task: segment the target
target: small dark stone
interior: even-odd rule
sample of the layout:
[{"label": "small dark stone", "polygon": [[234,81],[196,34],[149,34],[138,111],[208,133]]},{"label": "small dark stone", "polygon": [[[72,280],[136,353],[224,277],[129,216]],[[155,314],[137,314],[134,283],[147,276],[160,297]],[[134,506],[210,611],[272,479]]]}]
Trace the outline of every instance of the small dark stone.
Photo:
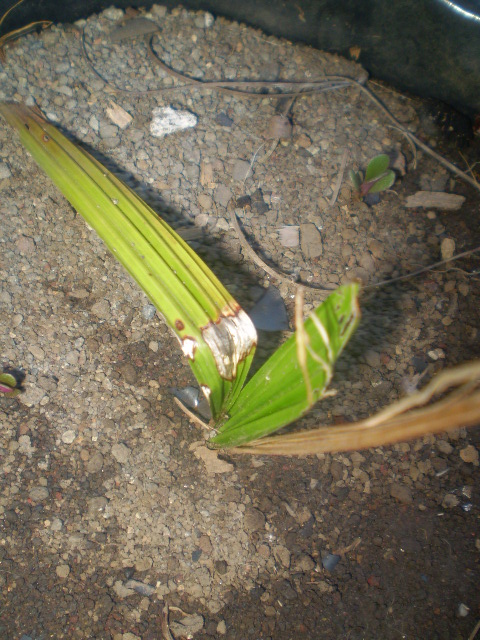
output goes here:
[{"label": "small dark stone", "polygon": [[280,594],[286,599],[289,600],[296,600],[298,596],[297,593],[289,581],[285,580],[281,586]]},{"label": "small dark stone", "polygon": [[259,585],[256,585],[255,587],[250,590],[250,594],[254,600],[259,600],[265,591],[265,588]]},{"label": "small dark stone", "polygon": [[247,195],[246,195],[239,197],[236,201],[236,206],[239,208],[243,208],[252,206],[251,205],[251,197]]},{"label": "small dark stone", "polygon": [[234,122],[228,115],[223,112],[219,112],[215,118],[215,121],[221,126],[229,127],[233,126]]},{"label": "small dark stone", "polygon": [[133,578],[135,571],[135,567],[131,566],[129,567],[125,567],[124,570],[124,574],[126,579],[128,580]]},{"label": "small dark stone", "polygon": [[197,562],[200,558],[202,554],[202,550],[200,549],[195,549],[192,553],[192,560],[193,562]]},{"label": "small dark stone", "polygon": [[221,575],[225,575],[228,569],[228,565],[226,561],[224,560],[218,560],[220,561],[215,561],[215,570]]},{"label": "small dark stone", "polygon": [[17,521],[18,517],[17,513],[13,510],[9,510],[5,512],[5,516],[4,517],[6,522],[13,523],[15,523]]},{"label": "small dark stone", "polygon": [[269,206],[263,201],[258,201],[253,203],[252,207],[258,215],[259,214],[264,214],[268,212],[269,210]]},{"label": "small dark stone", "polygon": [[421,373],[425,370],[428,365],[428,363],[425,357],[423,356],[414,356],[412,359],[411,363],[412,365],[415,369],[417,373]]}]

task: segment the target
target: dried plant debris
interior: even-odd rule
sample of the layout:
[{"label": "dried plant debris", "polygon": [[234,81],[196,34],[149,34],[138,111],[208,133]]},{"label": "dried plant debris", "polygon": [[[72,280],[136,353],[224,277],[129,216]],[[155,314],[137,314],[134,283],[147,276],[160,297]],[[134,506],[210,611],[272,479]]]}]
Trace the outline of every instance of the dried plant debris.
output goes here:
[{"label": "dried plant debris", "polygon": [[405,199],[405,206],[409,208],[436,208],[444,210],[457,210],[461,208],[465,201],[465,197],[460,195],[450,193],[429,191],[419,191]]},{"label": "dried plant debris", "polygon": [[122,25],[113,29],[108,36],[108,42],[115,44],[127,40],[131,40],[138,37],[150,36],[159,31],[159,26],[153,21],[141,17],[128,20]]}]

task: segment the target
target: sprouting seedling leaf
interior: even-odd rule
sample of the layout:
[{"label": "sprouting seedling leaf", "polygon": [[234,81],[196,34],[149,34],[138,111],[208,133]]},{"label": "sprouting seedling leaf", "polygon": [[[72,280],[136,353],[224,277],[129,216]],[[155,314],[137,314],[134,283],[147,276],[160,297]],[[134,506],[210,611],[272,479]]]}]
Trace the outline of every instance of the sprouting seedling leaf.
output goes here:
[{"label": "sprouting seedling leaf", "polygon": [[360,172],[356,172],[350,169],[349,173],[349,177],[352,184],[355,189],[359,191],[363,180],[362,174]]},{"label": "sprouting seedling leaf", "polygon": [[380,177],[375,181],[373,183],[368,192],[371,193],[377,193],[381,191],[384,191],[388,189],[394,184],[395,180],[395,174],[392,170],[388,170],[384,175]]},{"label": "sprouting seedling leaf", "polygon": [[0,374],[0,393],[8,397],[14,397],[19,394],[24,390],[21,385],[26,375],[22,372],[19,372],[15,375],[12,373],[5,371]]},{"label": "sprouting seedling leaf", "polygon": [[364,198],[371,193],[377,193],[389,189],[393,184],[395,180],[395,174],[392,170],[388,170],[390,160],[388,155],[384,154],[380,154],[369,162],[364,179],[361,172],[356,172],[350,169],[349,176],[353,186],[362,198]]},{"label": "sprouting seedling leaf", "polygon": [[369,162],[365,175],[365,182],[369,182],[377,179],[383,174],[387,171],[389,164],[390,160],[388,155],[384,154],[380,154],[375,157]]}]

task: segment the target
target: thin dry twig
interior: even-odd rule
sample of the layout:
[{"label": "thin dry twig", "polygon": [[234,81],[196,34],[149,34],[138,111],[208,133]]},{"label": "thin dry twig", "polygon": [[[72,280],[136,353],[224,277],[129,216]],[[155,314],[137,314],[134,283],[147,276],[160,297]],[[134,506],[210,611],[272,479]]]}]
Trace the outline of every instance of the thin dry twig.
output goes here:
[{"label": "thin dry twig", "polygon": [[[265,263],[256,253],[249,244],[238,223],[237,217],[234,211],[230,211],[230,217],[231,221],[240,243],[245,253],[253,262],[267,273],[270,277],[286,284],[295,285],[296,283],[293,276],[288,276],[287,274],[283,274],[275,270]],[[335,287],[330,288],[322,285],[314,286],[301,283],[302,287],[314,290],[318,293],[320,291],[331,291],[335,289]]]},{"label": "thin dry twig", "polygon": [[[355,86],[375,104],[387,117],[393,124],[401,130],[403,134],[409,138],[414,144],[436,160],[452,172],[460,177],[476,189],[480,191],[480,184],[469,176],[463,171],[437,153],[402,125],[393,115],[389,110],[373,92],[358,81],[351,79],[350,83]],[[329,79],[334,80],[343,78],[343,76],[328,76]]]},{"label": "thin dry twig", "polygon": [[417,150],[415,145],[410,136],[405,133],[405,130],[395,125],[385,125],[390,128],[398,131],[404,135],[404,136],[410,145],[413,155],[413,159],[412,166],[413,170],[416,170],[417,166]]},{"label": "thin dry twig", "polygon": [[[251,81],[205,81],[190,77],[176,71],[163,62],[158,56],[153,48],[153,42],[155,35],[152,35],[149,41],[148,54],[151,60],[167,74],[183,82],[208,89],[212,89],[239,96],[263,99],[270,97],[296,97],[346,87],[349,83],[349,77],[342,78],[338,77],[332,82],[328,76],[318,81],[265,81],[261,80]],[[267,93],[261,93],[267,88],[274,88],[281,89],[297,89],[293,91],[286,91]],[[255,86],[259,91],[247,90]]]},{"label": "thin dry twig", "polygon": [[174,401],[179,407],[187,416],[190,420],[205,429],[210,429],[209,425],[204,422],[176,397],[173,397]]},{"label": "thin dry twig", "polygon": [[477,634],[480,629],[480,621],[478,621],[472,632],[469,636],[468,640],[474,640]]},{"label": "thin dry twig", "polygon": [[309,339],[304,327],[303,313],[304,301],[304,290],[302,286],[298,286],[296,290],[295,303],[295,313],[296,343],[297,359],[302,372],[306,390],[306,394],[309,405],[313,404],[314,401],[312,388],[307,366],[307,347],[309,343]]},{"label": "thin dry twig", "polygon": [[[476,189],[480,191],[480,184],[466,173],[444,158],[423,142],[401,124],[375,94],[360,81],[347,76],[333,75],[326,75],[321,80],[311,81],[205,81],[190,77],[174,70],[164,63],[158,56],[153,48],[154,35],[149,38],[147,51],[151,60],[167,74],[188,84],[220,91],[239,96],[256,98],[262,100],[269,97],[298,97],[351,86],[355,86],[365,95],[383,112],[393,125],[401,131],[409,140],[452,172],[460,177]],[[166,90],[165,88],[141,91],[124,90],[105,80],[95,67],[87,52],[85,40],[85,29],[82,33],[82,48],[84,56],[89,65],[98,77],[114,90],[134,95],[148,94]],[[278,91],[267,93],[262,93],[267,87],[281,89],[290,89],[294,87],[296,91]],[[254,87],[260,91],[252,91],[248,89]],[[174,87],[167,90],[177,89],[182,87]]]},{"label": "thin dry twig", "polygon": [[348,149],[345,149],[342,155],[339,172],[337,178],[335,188],[329,203],[329,206],[332,207],[335,203],[337,199],[343,179],[345,169],[348,156]]},{"label": "thin dry twig", "polygon": [[276,271],[264,262],[255,252],[251,247],[245,237],[238,223],[237,217],[234,211],[230,211],[230,218],[235,231],[242,247],[242,248],[255,264],[265,271],[268,275],[274,279],[291,284],[294,284],[293,280],[288,276],[280,273]]},{"label": "thin dry twig", "polygon": [[354,539],[354,540],[351,544],[340,548],[333,551],[335,555],[343,556],[345,555],[351,551],[355,550],[360,544],[362,540],[361,536]]},{"label": "thin dry twig", "polygon": [[467,166],[469,172],[472,178],[479,187],[480,189],[480,185],[474,174],[473,169],[478,163],[479,162],[474,163],[473,166],[472,166],[461,152],[459,152],[462,158]]},{"label": "thin dry twig", "polygon": [[161,629],[163,637],[163,640],[175,640],[170,631],[169,626],[169,609],[168,604],[165,604],[163,608],[161,620]]},{"label": "thin dry twig", "polygon": [[[150,39],[147,43],[147,50],[149,58],[168,75],[184,82],[186,84],[169,87],[160,87],[156,89],[148,89],[139,91],[122,88],[105,79],[97,69],[87,50],[85,36],[85,28],[82,32],[82,51],[86,61],[94,73],[113,91],[133,95],[144,95],[181,90],[187,86],[192,85],[249,98],[264,99],[270,97],[295,97],[305,93],[309,94],[332,90],[348,86],[348,82],[345,80],[332,82],[327,79],[316,82],[253,81],[203,81],[182,74],[172,69],[161,60],[155,52],[152,45],[154,36],[146,36],[145,40]],[[293,92],[267,93],[263,92],[267,87],[288,88],[294,87],[298,90]],[[247,88],[255,86],[259,91],[252,91]]]},{"label": "thin dry twig", "polygon": [[255,152],[250,162],[250,164],[247,172],[243,181],[242,186],[244,186],[248,177],[249,177],[255,163],[256,158],[258,154],[264,146],[265,146],[266,142],[263,142]]},{"label": "thin dry twig", "polygon": [[448,259],[437,262],[406,275],[400,276],[390,279],[371,284],[365,286],[364,289],[369,289],[374,288],[399,281],[411,278],[434,269],[440,266],[465,257],[480,251],[480,245],[479,247],[457,254]]}]

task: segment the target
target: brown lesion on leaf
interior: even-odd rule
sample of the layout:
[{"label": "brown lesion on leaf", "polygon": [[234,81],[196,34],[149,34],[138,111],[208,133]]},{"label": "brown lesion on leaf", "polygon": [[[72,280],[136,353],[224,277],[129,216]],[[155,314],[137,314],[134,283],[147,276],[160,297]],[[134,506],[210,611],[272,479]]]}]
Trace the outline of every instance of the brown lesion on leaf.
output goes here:
[{"label": "brown lesion on leaf", "polygon": [[201,329],[202,335],[212,353],[221,378],[232,381],[236,376],[238,364],[246,358],[256,346],[257,336],[255,328],[249,317],[237,303],[233,302],[223,308],[217,321],[209,323]]},{"label": "brown lesion on leaf", "polygon": [[175,327],[177,331],[182,331],[185,329],[185,325],[182,320],[178,319],[176,320],[175,321]]}]

